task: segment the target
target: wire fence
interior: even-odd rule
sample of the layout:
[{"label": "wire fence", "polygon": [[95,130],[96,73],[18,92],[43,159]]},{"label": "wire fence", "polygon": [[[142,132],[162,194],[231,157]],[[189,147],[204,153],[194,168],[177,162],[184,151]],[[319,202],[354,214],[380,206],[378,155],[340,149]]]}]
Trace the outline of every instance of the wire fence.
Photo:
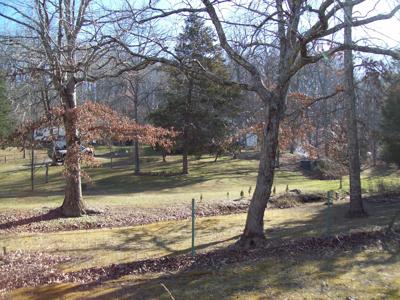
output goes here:
[{"label": "wire fence", "polygon": [[[12,151],[1,151],[0,154],[0,164],[4,164],[20,162],[31,162],[32,158],[32,153],[31,149],[21,150],[23,151],[19,150],[16,149]],[[49,158],[47,154],[44,150],[35,150],[34,153],[34,159],[35,163],[45,163]]]}]

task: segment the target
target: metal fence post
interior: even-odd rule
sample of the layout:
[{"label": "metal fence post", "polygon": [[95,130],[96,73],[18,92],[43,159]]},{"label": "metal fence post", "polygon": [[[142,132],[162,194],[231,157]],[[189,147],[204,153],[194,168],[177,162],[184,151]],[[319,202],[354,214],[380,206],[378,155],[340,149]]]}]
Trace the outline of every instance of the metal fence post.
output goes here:
[{"label": "metal fence post", "polygon": [[326,235],[329,236],[331,235],[332,217],[332,213],[333,197],[333,191],[328,191],[327,194],[327,206],[326,225]]},{"label": "metal fence post", "polygon": [[194,258],[195,255],[195,200],[196,199],[192,198],[192,240],[191,253]]}]

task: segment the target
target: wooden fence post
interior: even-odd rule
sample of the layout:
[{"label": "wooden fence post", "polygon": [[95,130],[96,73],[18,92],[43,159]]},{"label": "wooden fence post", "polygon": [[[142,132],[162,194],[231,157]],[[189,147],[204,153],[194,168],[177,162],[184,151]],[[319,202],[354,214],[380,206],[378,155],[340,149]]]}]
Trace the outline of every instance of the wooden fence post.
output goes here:
[{"label": "wooden fence post", "polygon": [[49,165],[47,162],[45,165],[46,169],[45,170],[45,183],[48,183],[48,175]]}]

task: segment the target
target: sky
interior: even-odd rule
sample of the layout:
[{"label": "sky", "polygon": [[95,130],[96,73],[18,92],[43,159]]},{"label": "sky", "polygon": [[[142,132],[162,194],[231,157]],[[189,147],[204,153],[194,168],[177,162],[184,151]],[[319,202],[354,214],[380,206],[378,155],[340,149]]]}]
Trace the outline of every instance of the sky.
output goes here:
[{"label": "sky", "polygon": [[[399,47],[400,41],[400,12],[398,12],[396,16],[389,20],[379,21],[367,26],[363,26],[359,28],[354,31],[354,37],[357,38],[361,36],[369,36],[370,38],[369,42],[381,46],[385,45],[390,48]],[[353,16],[367,17],[376,15],[378,13],[384,13],[390,11],[396,4],[400,4],[400,1],[396,0],[382,0],[378,1],[374,0],[369,0],[364,3],[355,7]]]},{"label": "sky", "polygon": [[[353,30],[353,36],[355,40],[361,39],[362,38],[367,40],[369,45],[373,45],[390,48],[399,47],[400,43],[400,12],[391,20],[379,21],[367,26],[358,27]],[[365,2],[354,7],[354,17],[367,17],[386,12],[396,5],[400,4],[400,0],[366,0]],[[155,1],[153,0],[153,4],[157,2],[159,7],[167,8],[173,6],[179,6],[180,0],[163,0]],[[228,2],[221,5],[221,9],[224,13],[225,17],[228,19],[234,14],[231,8],[233,5]],[[10,22],[0,17],[0,32],[3,31],[12,30],[15,26]],[[169,19],[169,23],[164,27],[171,31],[177,32],[181,31],[179,25],[183,22],[173,22],[172,18]],[[120,0],[98,0],[109,6],[116,6]],[[12,4],[28,2],[27,0],[0,0],[2,2]],[[312,6],[317,7],[321,0],[310,0],[309,2]],[[128,1],[139,3],[146,3],[146,0],[130,0]],[[244,3],[248,3],[252,0],[238,0]],[[0,11],[5,12],[4,7],[3,9],[0,4]],[[196,3],[201,1],[190,1],[191,4]]]}]

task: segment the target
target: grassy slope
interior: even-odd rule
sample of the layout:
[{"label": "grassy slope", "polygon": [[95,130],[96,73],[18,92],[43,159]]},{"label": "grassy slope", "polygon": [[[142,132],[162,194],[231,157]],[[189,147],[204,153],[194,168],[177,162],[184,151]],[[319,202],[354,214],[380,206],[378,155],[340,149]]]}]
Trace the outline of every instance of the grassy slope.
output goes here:
[{"label": "grassy slope", "polygon": [[[124,278],[89,291],[70,284],[18,290],[13,294],[12,298],[52,299],[67,295],[72,298],[168,299],[168,295],[159,283],[165,283],[177,299],[240,298],[244,299],[281,298],[298,299],[300,295],[306,298],[343,298],[351,296],[363,299],[373,294],[380,298],[387,296],[395,299],[399,297],[400,276],[398,270],[400,266],[398,255],[384,251],[367,250],[363,252],[339,254],[322,261],[308,257],[275,260],[267,258],[256,264],[244,263],[224,267],[220,270],[173,274],[161,279],[154,275]],[[247,192],[249,185],[254,187],[257,165],[255,160],[232,160],[226,158],[214,164],[211,158],[191,161],[191,174],[187,176],[165,177],[142,176],[138,177],[132,176],[130,168],[122,167],[125,159],[114,159],[117,168],[110,169],[108,158],[99,158],[105,163],[102,168],[88,170],[95,184],[85,192],[87,201],[93,206],[122,205],[149,207],[176,204],[188,205],[191,198],[203,194],[204,201],[215,201],[226,198],[227,191],[232,199],[238,197],[240,190]],[[63,266],[63,270],[76,270],[86,267],[104,265],[166,255],[174,255],[188,252],[190,245],[190,225],[188,221],[178,221],[123,228],[43,234],[15,234],[0,236],[0,244],[11,250],[21,249],[60,253],[77,257],[77,262]],[[62,167],[50,167],[50,183],[43,185],[43,168],[37,171],[39,187],[34,193],[30,192],[28,161],[19,160],[0,165],[0,210],[14,208],[27,209],[59,206],[62,200],[63,181],[61,177]],[[286,210],[268,210],[266,217],[266,233],[271,240],[324,234],[326,207],[319,204]],[[204,218],[197,220],[197,244],[200,252],[227,246],[234,242],[243,229],[245,214]],[[368,219],[362,219],[354,222],[343,218],[346,208],[344,203],[335,203],[333,232],[348,232],[355,229],[385,224],[394,210],[394,205],[369,209],[372,216]],[[338,187],[338,182],[311,180],[296,172],[278,171],[275,182],[278,192],[283,191],[288,183],[290,188],[312,191],[324,191]],[[144,171],[178,171],[180,167],[179,157],[170,157],[168,164],[162,164],[156,156],[144,157]],[[384,174],[387,181],[398,180],[393,174]]]},{"label": "grassy slope", "polygon": [[171,299],[161,284],[165,285],[176,299],[297,299],[399,299],[400,295],[400,262],[399,257],[389,252],[375,249],[369,249],[355,253],[341,253],[328,257],[322,261],[305,255],[294,258],[286,259],[263,259],[257,262],[229,265],[217,270],[200,270],[186,273],[166,275],[128,276],[93,288],[72,284],[53,285],[34,289],[22,289],[14,292],[11,296],[17,299],[143,299]]},{"label": "grassy slope", "polygon": [[[87,170],[93,182],[84,192],[85,198],[90,205],[103,207],[109,205],[125,205],[141,207],[158,207],[166,205],[188,204],[193,197],[198,199],[202,193],[204,201],[215,201],[226,199],[228,191],[231,199],[238,198],[242,189],[246,195],[250,185],[254,191],[258,161],[254,160],[235,160],[225,157],[215,163],[211,157],[190,161],[190,174],[186,176],[163,177],[159,176],[132,176],[132,169],[127,158],[115,158],[113,162],[114,168],[110,168],[110,160],[105,156],[97,159],[102,163],[102,167]],[[28,160],[19,160],[0,164],[0,210],[13,208],[28,209],[59,206],[62,202],[63,192],[62,166],[51,167],[49,173],[49,183],[44,184],[44,168],[39,168],[36,173],[36,191],[30,191],[30,173]],[[298,172],[278,170],[276,174],[275,183],[277,192],[283,192],[288,184],[291,189],[296,188],[305,191],[326,191],[330,189],[336,189],[339,185],[338,180],[328,181],[313,180],[305,177]],[[180,156],[170,156],[165,164],[161,162],[159,157],[153,155],[143,156],[142,171],[168,171],[177,172],[181,169]],[[399,181],[397,177],[389,173],[380,178],[389,181]],[[364,179],[364,185],[367,189],[371,181]],[[344,187],[346,190],[347,184],[345,179]],[[43,155],[39,161],[43,161]],[[370,177],[369,173],[364,177]],[[1,158],[5,151],[0,154]]]},{"label": "grassy slope", "polygon": [[[127,276],[97,287],[88,287],[71,284],[66,284],[16,290],[9,296],[13,299],[54,299],[62,296],[66,299],[169,299],[167,294],[160,284],[164,283],[172,292],[176,299],[299,299],[300,295],[303,299],[344,299],[349,296],[359,299],[398,299],[400,295],[400,254],[398,250],[369,248],[358,252],[328,253],[322,259],[304,254],[279,259],[267,257],[256,263],[246,262],[229,265],[217,270],[197,270],[186,273],[168,274],[150,274],[142,276]],[[29,235],[25,234],[13,235],[1,238],[1,244],[6,245],[12,250],[19,249],[52,252],[77,257],[78,260],[63,266],[63,270],[77,270],[85,267],[105,265],[167,255],[174,255],[189,252],[190,242],[190,226],[188,221],[175,221],[125,228]],[[270,241],[307,236],[316,236],[324,234],[326,207],[320,204],[290,209],[268,211],[266,218],[266,233]],[[200,252],[227,246],[235,241],[243,228],[245,215],[238,215],[201,218],[197,220],[197,244]],[[345,205],[335,203],[333,217],[333,232],[348,232],[359,229],[372,228],[378,225],[386,224],[394,209],[400,207],[399,203],[388,206],[368,207],[372,217],[365,219],[350,220],[343,217],[346,210]]]},{"label": "grassy slope", "polygon": [[[169,255],[175,255],[189,252],[191,243],[191,229],[189,220],[161,222],[147,225],[122,228],[72,231],[40,234],[36,233],[5,234],[0,237],[0,246],[6,246],[9,251],[20,249],[27,251],[42,251],[52,253],[59,253],[76,257],[76,261],[64,266],[65,270],[77,270],[83,268],[138,260]],[[326,222],[327,208],[322,203],[289,209],[272,209],[267,212],[265,220],[266,234],[272,241],[282,239],[291,239],[306,236],[318,236],[326,233]],[[235,242],[243,229],[245,220],[245,214],[199,218],[196,222],[196,243],[198,251],[206,251],[227,246]],[[346,207],[345,203],[335,203],[332,213],[332,233],[346,233],[360,229],[364,229],[387,224],[391,216],[400,207],[400,203],[394,203],[390,205],[378,206],[369,206],[370,218],[353,220],[344,218]]]}]

